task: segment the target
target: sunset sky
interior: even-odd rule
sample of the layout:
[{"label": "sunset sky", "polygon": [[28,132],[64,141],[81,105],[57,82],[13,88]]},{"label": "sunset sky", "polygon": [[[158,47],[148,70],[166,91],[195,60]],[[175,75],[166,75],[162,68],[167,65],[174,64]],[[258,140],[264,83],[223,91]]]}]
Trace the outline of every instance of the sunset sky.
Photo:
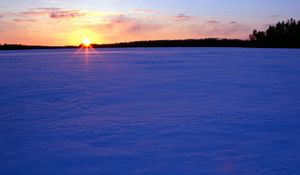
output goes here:
[{"label": "sunset sky", "polygon": [[27,44],[34,45],[79,45],[84,38],[88,38],[94,43],[110,43],[126,41],[145,40],[168,39],[205,38],[209,37],[226,38],[235,38],[246,39],[253,29],[264,29],[269,25],[292,17],[296,19],[300,18],[300,0],[184,0],[84,0],[0,0],[0,44],[9,43]]}]

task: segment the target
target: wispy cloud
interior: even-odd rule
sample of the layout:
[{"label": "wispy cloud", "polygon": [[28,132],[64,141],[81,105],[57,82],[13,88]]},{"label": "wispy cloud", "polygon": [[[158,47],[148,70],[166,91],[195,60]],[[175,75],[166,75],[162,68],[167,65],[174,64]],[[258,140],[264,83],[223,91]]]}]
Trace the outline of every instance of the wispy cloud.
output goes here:
[{"label": "wispy cloud", "polygon": [[84,16],[85,14],[78,11],[56,11],[52,12],[48,15],[52,18],[58,19],[59,18],[74,18]]},{"label": "wispy cloud", "polygon": [[141,14],[160,14],[161,12],[157,10],[147,9],[137,9],[133,10],[134,13]]},{"label": "wispy cloud", "polygon": [[110,19],[109,20],[107,23],[101,24],[98,25],[98,28],[103,31],[104,30],[111,31],[109,32],[121,33],[119,32],[130,34],[134,34],[138,35],[141,33],[145,33],[159,29],[161,26],[161,25],[150,23],[152,22],[142,20],[135,18],[130,17],[123,15],[118,15],[120,16],[115,16]]},{"label": "wispy cloud", "polygon": [[179,14],[175,16],[175,21],[186,21],[196,18],[193,16],[189,16],[185,14]]},{"label": "wispy cloud", "polygon": [[85,15],[86,14],[78,10],[67,10],[59,8],[53,7],[49,8],[40,8],[30,9],[27,11],[21,12],[21,14],[28,16],[42,16],[46,15],[49,17],[54,19],[67,18],[67,19],[72,18],[80,17]]},{"label": "wispy cloud", "polygon": [[214,20],[210,20],[206,22],[209,24],[219,24],[221,22]]},{"label": "wispy cloud", "polygon": [[[239,24],[235,21],[227,22],[211,20],[201,20],[193,16],[189,16],[184,14],[180,14],[173,16],[171,20],[168,16],[162,15],[158,16],[154,16],[148,17],[145,21],[145,18],[137,16],[128,16],[124,14],[120,15],[112,16],[105,21],[105,23],[100,23],[93,26],[88,26],[92,28],[95,33],[101,33],[101,35],[105,41],[121,42],[122,41],[147,40],[158,39],[175,39],[198,38],[205,38],[209,37],[222,38],[246,38],[242,36],[247,36],[249,31],[249,27]],[[176,20],[177,17],[180,20]],[[231,25],[234,23],[236,25]],[[184,25],[181,23],[184,22]]]},{"label": "wispy cloud", "polygon": [[15,19],[12,21],[17,22],[36,22],[36,20],[32,19]]},{"label": "wispy cloud", "polygon": [[282,16],[278,14],[273,14],[275,15],[270,15],[271,18],[278,18]]}]

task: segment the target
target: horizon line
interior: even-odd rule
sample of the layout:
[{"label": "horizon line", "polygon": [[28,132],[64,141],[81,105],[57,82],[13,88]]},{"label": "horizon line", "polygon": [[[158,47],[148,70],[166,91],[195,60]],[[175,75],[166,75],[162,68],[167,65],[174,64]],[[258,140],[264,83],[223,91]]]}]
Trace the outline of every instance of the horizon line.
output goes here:
[{"label": "horizon line", "polygon": [[[93,43],[89,44],[92,46],[95,45],[99,46],[104,45],[102,46],[108,45],[127,44],[139,42],[149,42],[168,41],[194,41],[209,40],[213,40],[220,41],[224,40],[233,41],[251,41],[248,39],[228,38],[216,38],[211,37],[207,38],[195,38],[177,39],[166,39],[148,40],[135,40],[118,42],[110,43]],[[18,43],[0,43],[0,46],[10,45],[19,46],[39,47],[79,47],[84,43],[80,43],[77,45],[40,45],[30,44],[30,45]]]}]

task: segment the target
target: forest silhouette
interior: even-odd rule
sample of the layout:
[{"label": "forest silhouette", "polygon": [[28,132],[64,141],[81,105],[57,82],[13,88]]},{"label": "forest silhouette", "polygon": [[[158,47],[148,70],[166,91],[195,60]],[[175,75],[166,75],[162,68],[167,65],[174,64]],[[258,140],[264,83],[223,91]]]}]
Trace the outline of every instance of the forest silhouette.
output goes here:
[{"label": "forest silhouette", "polygon": [[292,18],[292,19],[285,21],[279,22],[275,25],[271,25],[266,31],[260,31],[254,30],[252,34],[249,36],[250,42],[251,40],[254,45],[254,46],[261,47],[295,47],[299,48],[300,46],[300,21],[297,21]]},{"label": "forest silhouette", "polygon": [[[92,44],[92,48],[112,48],[135,47],[243,47],[266,48],[300,48],[300,21],[296,21],[295,19],[290,19],[286,21],[279,22],[275,25],[271,25],[267,30],[263,31],[254,30],[249,36],[249,40],[231,39],[219,39],[215,38],[199,39],[175,40],[164,40],[140,41],[128,42],[109,44]],[[47,49],[70,48],[76,48],[81,47],[84,45],[74,46],[59,46],[55,47],[51,46],[30,46],[15,44],[5,44],[0,46],[0,50],[7,50],[30,49]]]}]

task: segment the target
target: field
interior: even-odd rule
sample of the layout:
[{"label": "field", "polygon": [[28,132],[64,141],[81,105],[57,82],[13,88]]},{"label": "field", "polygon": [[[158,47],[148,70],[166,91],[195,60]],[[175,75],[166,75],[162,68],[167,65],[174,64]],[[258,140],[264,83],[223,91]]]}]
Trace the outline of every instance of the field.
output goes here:
[{"label": "field", "polygon": [[135,175],[139,174],[160,175],[178,174],[197,175],[201,174],[212,175],[226,174],[241,175],[295,175],[300,173],[300,49],[204,48],[145,48],[127,49],[97,49],[93,51],[70,49],[13,51],[0,51],[0,174],[7,175],[52,175],[56,174],[85,175],[115,175],[126,174]]}]

